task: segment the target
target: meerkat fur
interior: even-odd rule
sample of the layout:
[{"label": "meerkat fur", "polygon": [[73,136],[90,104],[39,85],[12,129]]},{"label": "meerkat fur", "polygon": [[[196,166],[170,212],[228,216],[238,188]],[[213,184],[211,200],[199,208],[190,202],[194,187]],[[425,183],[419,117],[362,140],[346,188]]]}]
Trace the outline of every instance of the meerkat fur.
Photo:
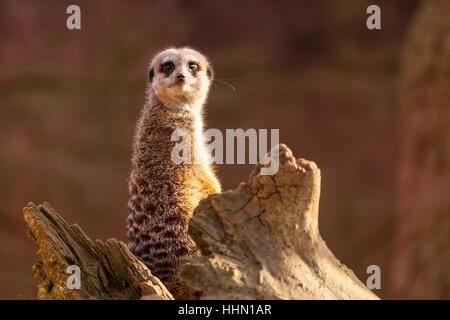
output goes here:
[{"label": "meerkat fur", "polygon": [[[198,254],[195,244],[188,234],[188,224],[195,208],[201,200],[209,194],[221,192],[221,187],[210,164],[203,139],[203,110],[213,78],[212,66],[203,55],[190,48],[170,48],[154,56],[149,68],[149,82],[146,101],[137,124],[132,149],[131,171],[129,181],[129,194],[127,226],[128,246],[132,253],[147,265],[151,272],[161,280],[176,299],[191,299],[196,297],[187,289],[179,278],[180,264],[183,258]],[[172,133],[177,129],[189,132],[192,153],[198,158],[188,163],[175,164],[171,157],[172,151],[177,142],[171,139]]]}]

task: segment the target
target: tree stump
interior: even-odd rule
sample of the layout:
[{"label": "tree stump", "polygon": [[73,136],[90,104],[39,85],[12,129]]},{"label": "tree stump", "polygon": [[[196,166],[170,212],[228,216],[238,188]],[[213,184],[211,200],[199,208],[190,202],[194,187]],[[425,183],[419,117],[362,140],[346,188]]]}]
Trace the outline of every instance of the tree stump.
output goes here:
[{"label": "tree stump", "polygon": [[[24,209],[24,218],[29,230],[29,237],[35,242],[37,249],[37,261],[33,268],[33,275],[39,281],[37,299],[138,299],[142,296],[157,299],[174,299],[160,281],[152,275],[145,265],[129,252],[125,244],[114,239],[110,239],[105,242],[98,240],[94,242],[85,235],[78,225],[68,225],[51,207],[48,203],[37,206],[30,202]],[[81,289],[70,289],[67,284],[67,280],[70,275],[66,271],[71,264],[79,267],[81,272]]]},{"label": "tree stump", "polygon": [[182,277],[191,289],[201,292],[202,299],[378,299],[375,295],[357,279],[353,272],[336,259],[320,236],[318,226],[318,214],[320,190],[320,171],[314,163],[303,159],[296,160],[289,149],[284,145],[279,145],[279,172],[272,176],[260,175],[261,165],[257,165],[251,175],[248,183],[242,183],[238,189],[210,196],[198,205],[190,224],[190,232],[203,255],[187,259],[182,271]]},{"label": "tree stump", "polygon": [[[200,250],[202,256],[186,258],[180,276],[190,289],[199,293],[201,299],[379,299],[357,279],[353,272],[336,259],[320,236],[318,226],[318,213],[320,190],[320,171],[314,163],[301,159],[296,160],[285,144],[278,147],[279,155],[279,172],[272,176],[260,175],[261,165],[257,165],[251,175],[248,183],[241,183],[238,189],[212,195],[201,201],[191,220],[190,233]],[[30,203],[24,210],[25,220],[29,228],[30,236],[37,246],[37,261],[33,269],[34,276],[39,281],[38,299],[128,299],[149,298],[172,299],[171,295],[159,280],[151,275],[150,271],[129,252],[124,243],[113,239],[103,242],[90,240],[77,225],[70,226],[47,204],[36,206]],[[68,276],[66,270],[69,265],[78,265],[81,270],[81,290],[68,290],[66,283]]]}]

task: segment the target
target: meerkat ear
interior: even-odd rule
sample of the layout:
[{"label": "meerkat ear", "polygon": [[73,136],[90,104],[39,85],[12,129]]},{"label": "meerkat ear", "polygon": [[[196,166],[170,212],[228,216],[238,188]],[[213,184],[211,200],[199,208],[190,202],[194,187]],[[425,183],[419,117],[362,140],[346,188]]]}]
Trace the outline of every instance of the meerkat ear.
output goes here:
[{"label": "meerkat ear", "polygon": [[212,66],[208,66],[206,71],[207,75],[211,82],[212,80],[213,82],[214,76],[214,72],[212,68],[210,67]]},{"label": "meerkat ear", "polygon": [[149,78],[150,82],[152,82],[154,77],[154,70],[152,67],[149,72]]}]

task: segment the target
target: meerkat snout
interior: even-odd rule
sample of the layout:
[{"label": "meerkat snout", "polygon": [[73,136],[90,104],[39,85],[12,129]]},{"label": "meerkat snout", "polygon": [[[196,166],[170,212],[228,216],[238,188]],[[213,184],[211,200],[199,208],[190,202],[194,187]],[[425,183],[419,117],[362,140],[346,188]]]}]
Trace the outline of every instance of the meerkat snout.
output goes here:
[{"label": "meerkat snout", "polygon": [[179,73],[177,76],[177,81],[180,82],[184,82],[185,78],[184,74],[183,73]]},{"label": "meerkat snout", "polygon": [[211,65],[205,56],[193,49],[189,48],[172,48],[161,52],[154,57],[150,65],[149,77],[150,83],[150,88],[159,99],[163,102],[185,102],[191,105],[202,105],[206,100],[211,83],[213,79],[213,73]]}]

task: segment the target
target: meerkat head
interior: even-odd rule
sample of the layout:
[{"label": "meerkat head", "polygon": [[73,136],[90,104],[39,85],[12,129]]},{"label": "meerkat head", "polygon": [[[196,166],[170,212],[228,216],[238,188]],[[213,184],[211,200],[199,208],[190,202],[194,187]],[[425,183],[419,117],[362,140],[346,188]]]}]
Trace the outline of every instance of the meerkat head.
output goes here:
[{"label": "meerkat head", "polygon": [[189,48],[176,48],[163,51],[156,55],[150,64],[149,77],[151,89],[159,100],[164,103],[175,104],[182,103],[187,104],[194,108],[200,108],[206,100],[210,85],[213,79],[213,71],[211,66],[206,57],[197,51]]}]

